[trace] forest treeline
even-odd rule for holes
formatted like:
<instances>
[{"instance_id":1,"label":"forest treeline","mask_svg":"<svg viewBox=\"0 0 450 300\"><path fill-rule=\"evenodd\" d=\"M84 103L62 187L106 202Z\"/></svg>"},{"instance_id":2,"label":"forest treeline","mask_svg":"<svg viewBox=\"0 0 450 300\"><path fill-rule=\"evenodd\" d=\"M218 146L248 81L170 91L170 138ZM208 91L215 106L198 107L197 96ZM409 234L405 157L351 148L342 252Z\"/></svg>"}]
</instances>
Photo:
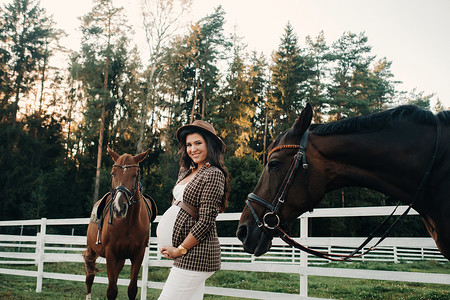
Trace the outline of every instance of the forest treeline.
<instances>
[{"instance_id":1,"label":"forest treeline","mask_svg":"<svg viewBox=\"0 0 450 300\"><path fill-rule=\"evenodd\" d=\"M243 200L256 184L265 163L265 150L274 137L291 125L307 101L314 107L314 123L327 122L383 110L399 104L412 103L430 110L430 99L434 96L415 91L398 91L389 59L375 56L365 33L344 32L339 39L329 43L322 31L318 36L299 41L294 29L288 21L278 47L270 57L248 50L238 34L225 32L226 13L219 7L180 33L181 19L192 3L186 0L140 0L147 49L138 49L134 43L132 29L126 20L123 8L116 7L113 0L95 0L90 12L80 18L81 43L78 50L63 49L59 43L64 34L36 0L9 0L0 9L0 220L17 219L88 217L94 201L109 190L112 161L105 152L107 145L117 152L135 154L150 149L148 157L141 165L143 190L157 201L160 213L170 205L172 188L178 173L176 129L199 118L211 122L227 145L226 163L232 178L228 212L242 211ZM327 207L382 205L388 201L380 194L364 189L344 189L329 194L320 205ZM366 229L339 221L323 221L319 234L350 232L357 235ZM51 61L64 53L67 63L55 65ZM444 110L439 100L435 110Z\"/></svg>"}]
</instances>

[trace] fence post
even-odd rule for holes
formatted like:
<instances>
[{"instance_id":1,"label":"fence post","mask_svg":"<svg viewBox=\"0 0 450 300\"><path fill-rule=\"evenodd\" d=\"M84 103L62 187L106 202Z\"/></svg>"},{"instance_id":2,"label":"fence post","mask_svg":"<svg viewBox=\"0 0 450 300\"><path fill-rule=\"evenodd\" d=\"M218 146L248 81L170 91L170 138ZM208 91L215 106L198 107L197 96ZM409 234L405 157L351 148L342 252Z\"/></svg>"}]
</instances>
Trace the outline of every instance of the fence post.
<instances>
[{"instance_id":1,"label":"fence post","mask_svg":"<svg viewBox=\"0 0 450 300\"><path fill-rule=\"evenodd\" d=\"M24 236L23 235L23 231L24 225L21 225L20 228L20 237ZM22 240L20 240L19 243L20 246L22 244ZM21 251L21 247L19 246L18 250L19 252Z\"/></svg>"},{"instance_id":2,"label":"fence post","mask_svg":"<svg viewBox=\"0 0 450 300\"><path fill-rule=\"evenodd\" d=\"M72 226L71 236L73 237L74 235L74 229ZM72 248L72 244L70 244L70 248Z\"/></svg>"},{"instance_id":3,"label":"fence post","mask_svg":"<svg viewBox=\"0 0 450 300\"><path fill-rule=\"evenodd\" d=\"M141 298L139 299L143 300L147 299L147 287L148 277L149 257L149 247L148 245L145 249L144 260L143 258L142 269L142 277L141 294Z\"/></svg>"},{"instance_id":4,"label":"fence post","mask_svg":"<svg viewBox=\"0 0 450 300\"><path fill-rule=\"evenodd\" d=\"M399 263L398 255L398 251L396 250L398 250L396 246L393 246L394 264L395 263Z\"/></svg>"},{"instance_id":5,"label":"fence post","mask_svg":"<svg viewBox=\"0 0 450 300\"><path fill-rule=\"evenodd\" d=\"M45 243L46 227L47 219L42 217L41 222L40 231L37 235L36 248L37 272L37 276L36 291L38 293L42 291L43 270L44 266L44 253Z\"/></svg>"},{"instance_id":6,"label":"fence post","mask_svg":"<svg viewBox=\"0 0 450 300\"><path fill-rule=\"evenodd\" d=\"M147 299L147 291L148 271L148 264L150 245L152 241L152 224L150 221L150 226L148 230L148 243L146 248L145 246L144 259L142 262L142 275L141 294L141 300L143 300Z\"/></svg>"},{"instance_id":7,"label":"fence post","mask_svg":"<svg viewBox=\"0 0 450 300\"><path fill-rule=\"evenodd\" d=\"M300 274L300 297L304 297L306 298L308 294L308 276L305 274ZM300 238L307 238L308 236L308 217L304 216L303 216L301 217L300 218ZM300 256L300 266L303 267L307 267L308 265L308 255L305 251L301 251Z\"/></svg>"}]
</instances>

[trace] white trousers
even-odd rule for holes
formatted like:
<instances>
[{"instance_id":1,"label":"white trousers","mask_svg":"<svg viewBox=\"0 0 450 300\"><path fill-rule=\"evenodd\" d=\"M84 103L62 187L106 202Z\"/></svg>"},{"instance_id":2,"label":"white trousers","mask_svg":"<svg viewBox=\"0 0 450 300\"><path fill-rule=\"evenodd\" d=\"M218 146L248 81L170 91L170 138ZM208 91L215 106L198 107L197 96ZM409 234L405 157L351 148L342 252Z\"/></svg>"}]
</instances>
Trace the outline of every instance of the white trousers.
<instances>
[{"instance_id":1,"label":"white trousers","mask_svg":"<svg viewBox=\"0 0 450 300\"><path fill-rule=\"evenodd\" d=\"M176 267L172 267L169 275L161 293L158 299L161 300L177 300L181 299L186 300L202 300L203 298L205 287L205 282L208 278L214 274L214 272L200 272L182 269Z\"/></svg>"}]
</instances>

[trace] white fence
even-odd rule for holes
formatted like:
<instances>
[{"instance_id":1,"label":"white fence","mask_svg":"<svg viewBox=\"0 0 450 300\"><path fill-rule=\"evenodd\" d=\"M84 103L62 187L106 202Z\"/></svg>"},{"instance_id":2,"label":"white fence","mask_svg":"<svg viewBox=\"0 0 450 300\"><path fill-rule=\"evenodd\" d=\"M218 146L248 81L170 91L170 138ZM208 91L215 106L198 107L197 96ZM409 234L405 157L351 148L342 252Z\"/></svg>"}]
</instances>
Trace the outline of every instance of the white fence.
<instances>
[{"instance_id":1,"label":"white fence","mask_svg":"<svg viewBox=\"0 0 450 300\"><path fill-rule=\"evenodd\" d=\"M324 268L319 265L328 262L323 259L311 256L285 245L279 238L275 238L271 250L261 257L255 257L243 251L240 241L233 237L220 237L222 249L222 270L293 273L300 274L300 294L296 295L213 287L206 287L206 293L211 294L259 299L272 299L277 296L286 299L312 299L307 297L308 275L336 277L446 284L450 284L450 275L413 272L400 272L330 268ZM36 277L36 292L42 291L42 280L46 278L76 281L84 281L86 276L45 272L44 265L49 262L83 262L81 252L85 249L86 237L82 236L47 234L47 227L52 226L71 226L88 224L89 218L79 219L49 219L18 221L0 221L0 227L17 226L21 228L28 226L41 226L37 236L15 235L0 235L0 250L0 263L5 265L18 264L37 264L37 271L0 268L0 273L15 275ZM295 239L302 244L314 249L335 253L347 254L362 243L365 238L316 238L307 236L309 218L332 217L386 216L392 212L393 207L367 207L361 208L317 209L312 213L306 213L300 219L300 237ZM386 238L376 250L361 258L357 258L353 260L380 261L392 261L392 262L430 259L441 261L448 261L439 253L432 238ZM157 250L156 237L152 237L143 264L142 280L137 283L141 288L141 299L147 299L147 288L161 289L164 283L148 281L148 266L170 267L172 262L163 258ZM219 214L218 221L239 221L240 213ZM95 282L107 283L107 277L96 276ZM118 285L128 285L128 279L119 279ZM402 214L407 207L401 207L397 210L396 215ZM418 215L413 210L409 215ZM99 263L105 263L102 258ZM160 215L155 221L159 221Z\"/></svg>"}]
</instances>

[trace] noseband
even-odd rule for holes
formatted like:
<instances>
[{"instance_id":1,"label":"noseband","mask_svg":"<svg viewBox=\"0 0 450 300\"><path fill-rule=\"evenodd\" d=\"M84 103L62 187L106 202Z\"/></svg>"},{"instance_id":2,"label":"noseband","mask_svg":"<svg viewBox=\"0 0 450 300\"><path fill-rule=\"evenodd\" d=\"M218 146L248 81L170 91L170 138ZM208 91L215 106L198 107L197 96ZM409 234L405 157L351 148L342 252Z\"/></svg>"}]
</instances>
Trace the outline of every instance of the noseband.
<instances>
[{"instance_id":1,"label":"noseband","mask_svg":"<svg viewBox=\"0 0 450 300\"><path fill-rule=\"evenodd\" d=\"M287 195L288 189L292 182L301 164L305 174L305 178L304 183L307 196L307 200L309 205L308 210L312 212L313 206L313 202L312 202L307 173L308 169L308 165L306 161L306 148L308 136L308 130L306 130L302 137L299 145L281 145L274 148L268 153L268 159L274 152L285 149L298 149L298 151L294 157L289 169L279 190L275 198L271 203L253 193L249 194L246 200L246 203L250 210L259 228L276 229L280 224L280 218L278 214L281 206L285 201ZM252 202L263 206L270 210L263 217L262 222L259 218L251 203Z\"/></svg>"},{"instance_id":2,"label":"noseband","mask_svg":"<svg viewBox=\"0 0 450 300\"><path fill-rule=\"evenodd\" d=\"M125 166L114 164L113 167L117 167L121 168L125 170L129 168L136 167L138 168L138 172L133 191L131 191L127 188L124 186L120 185L111 191L112 196L111 197L113 200L117 192L122 192L126 197L128 206L129 205L131 205L140 201L140 199L136 200L133 200L135 196L137 191L140 187L139 182L140 169L138 164L130 165L123 165Z\"/></svg>"}]
</instances>

